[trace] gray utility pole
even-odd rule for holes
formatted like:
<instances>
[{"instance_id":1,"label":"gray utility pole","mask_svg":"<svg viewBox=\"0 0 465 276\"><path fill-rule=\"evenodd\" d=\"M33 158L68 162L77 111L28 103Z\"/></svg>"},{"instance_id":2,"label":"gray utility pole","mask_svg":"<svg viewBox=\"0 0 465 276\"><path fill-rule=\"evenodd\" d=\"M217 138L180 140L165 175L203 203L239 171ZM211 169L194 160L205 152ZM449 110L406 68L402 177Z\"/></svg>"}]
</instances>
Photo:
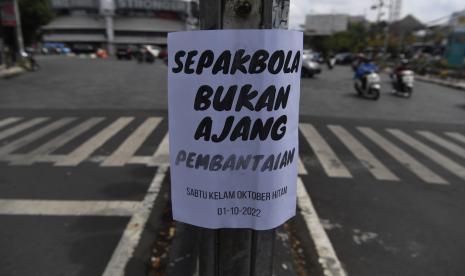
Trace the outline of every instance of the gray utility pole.
<instances>
[{"instance_id":1,"label":"gray utility pole","mask_svg":"<svg viewBox=\"0 0 465 276\"><path fill-rule=\"evenodd\" d=\"M273 263L275 230L257 231L246 229L224 229L216 230L200 229L199 275L206 276L222 275L247 276L273 275ZM205 30L220 29L287 29L290 0L200 0L200 27Z\"/></svg>"},{"instance_id":2,"label":"gray utility pole","mask_svg":"<svg viewBox=\"0 0 465 276\"><path fill-rule=\"evenodd\" d=\"M379 0L377 6L374 7L376 7L378 12L377 17L377 21L375 22L380 23L381 19L384 14L383 10L384 6L384 0Z\"/></svg>"},{"instance_id":3,"label":"gray utility pole","mask_svg":"<svg viewBox=\"0 0 465 276\"><path fill-rule=\"evenodd\" d=\"M24 46L22 30L21 23L21 19L20 12L17 0L15 0L13 1L14 7L15 18L16 24L16 35L18 47L19 56L20 60L22 58L22 54L24 51Z\"/></svg>"},{"instance_id":4,"label":"gray utility pole","mask_svg":"<svg viewBox=\"0 0 465 276\"><path fill-rule=\"evenodd\" d=\"M100 0L100 14L104 16L105 20L107 47L108 54L111 56L114 54L114 33L113 18L115 10L115 7L114 0Z\"/></svg>"}]
</instances>

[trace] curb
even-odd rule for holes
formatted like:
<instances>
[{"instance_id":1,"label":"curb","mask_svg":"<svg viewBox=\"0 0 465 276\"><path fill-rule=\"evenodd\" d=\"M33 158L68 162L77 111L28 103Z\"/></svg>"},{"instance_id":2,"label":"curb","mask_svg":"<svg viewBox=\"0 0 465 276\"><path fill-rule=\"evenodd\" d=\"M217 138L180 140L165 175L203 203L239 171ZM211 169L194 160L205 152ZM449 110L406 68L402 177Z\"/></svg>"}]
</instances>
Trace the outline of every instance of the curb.
<instances>
[{"instance_id":1,"label":"curb","mask_svg":"<svg viewBox=\"0 0 465 276\"><path fill-rule=\"evenodd\" d=\"M325 230L321 223L310 197L302 181L301 177L298 177L297 190L297 200L300 211L297 217L297 222L300 234L303 239L303 245L309 254L308 256L316 267L317 271L314 274L325 276L347 276L347 273L339 259Z\"/></svg>"},{"instance_id":2,"label":"curb","mask_svg":"<svg viewBox=\"0 0 465 276\"><path fill-rule=\"evenodd\" d=\"M8 69L1 70L0 73L0 77L1 79L5 79L10 78L16 76L25 72L25 70L20 67L15 66Z\"/></svg>"},{"instance_id":3,"label":"curb","mask_svg":"<svg viewBox=\"0 0 465 276\"><path fill-rule=\"evenodd\" d=\"M426 76L421 76L417 75L416 78L421 81L426 82L432 83L444 86L461 90L465 90L465 82L454 82L449 80L445 80L434 78L433 78Z\"/></svg>"}]
</instances>

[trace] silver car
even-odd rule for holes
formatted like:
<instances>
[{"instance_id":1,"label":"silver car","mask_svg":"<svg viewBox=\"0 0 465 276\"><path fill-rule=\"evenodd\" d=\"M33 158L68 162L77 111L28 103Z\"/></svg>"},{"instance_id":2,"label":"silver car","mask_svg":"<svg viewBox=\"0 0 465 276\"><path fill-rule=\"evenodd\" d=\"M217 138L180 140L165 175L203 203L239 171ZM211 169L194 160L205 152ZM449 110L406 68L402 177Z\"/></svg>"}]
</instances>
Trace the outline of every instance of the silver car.
<instances>
[{"instance_id":1,"label":"silver car","mask_svg":"<svg viewBox=\"0 0 465 276\"><path fill-rule=\"evenodd\" d=\"M317 61L316 63L313 52L310 50L303 50L302 59L302 65L301 76L304 77L310 77L310 78L317 74L320 74L322 70L320 65Z\"/></svg>"}]
</instances>

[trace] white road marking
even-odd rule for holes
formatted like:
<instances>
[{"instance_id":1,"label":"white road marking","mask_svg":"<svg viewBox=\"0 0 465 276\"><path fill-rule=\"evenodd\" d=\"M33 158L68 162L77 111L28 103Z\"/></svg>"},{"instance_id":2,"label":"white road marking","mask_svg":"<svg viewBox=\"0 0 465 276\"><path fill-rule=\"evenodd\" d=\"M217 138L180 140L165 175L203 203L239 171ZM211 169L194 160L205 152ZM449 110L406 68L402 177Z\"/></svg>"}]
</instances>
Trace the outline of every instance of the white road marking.
<instances>
[{"instance_id":1,"label":"white road marking","mask_svg":"<svg viewBox=\"0 0 465 276\"><path fill-rule=\"evenodd\" d=\"M417 131L417 134L418 133L429 140L446 149L453 153L454 153L464 158L465 158L465 148L462 147L443 138L429 131Z\"/></svg>"},{"instance_id":2,"label":"white road marking","mask_svg":"<svg viewBox=\"0 0 465 276\"><path fill-rule=\"evenodd\" d=\"M167 133L162 140L154 154L151 162L149 165L153 166L164 165L169 165L169 133Z\"/></svg>"},{"instance_id":3,"label":"white road marking","mask_svg":"<svg viewBox=\"0 0 465 276\"><path fill-rule=\"evenodd\" d=\"M55 200L39 200L5 199L0 199L0 215L36 215L59 216L132 216L140 207L140 202L136 201L93 201Z\"/></svg>"},{"instance_id":4,"label":"white road marking","mask_svg":"<svg viewBox=\"0 0 465 276\"><path fill-rule=\"evenodd\" d=\"M446 132L446 135L460 142L465 143L465 136L459 133L455 132Z\"/></svg>"},{"instance_id":5,"label":"white road marking","mask_svg":"<svg viewBox=\"0 0 465 276\"><path fill-rule=\"evenodd\" d=\"M18 121L22 119L23 118L17 117L11 117L9 118L8 118L0 120L0 127L3 127Z\"/></svg>"},{"instance_id":6,"label":"white road marking","mask_svg":"<svg viewBox=\"0 0 465 276\"><path fill-rule=\"evenodd\" d=\"M84 122L70 129L37 148L30 152L26 154L22 155L22 157L11 162L11 165L30 165L39 160L42 156L47 155L53 152L86 131L93 127L100 122L104 120L104 118L90 118Z\"/></svg>"},{"instance_id":7,"label":"white road marking","mask_svg":"<svg viewBox=\"0 0 465 276\"><path fill-rule=\"evenodd\" d=\"M56 162L66 157L66 155L43 155L41 156L36 156L35 161L36 162ZM9 164L15 164L13 163L19 162L25 158L26 154L7 154L9 155L0 156L0 161L7 161L11 163Z\"/></svg>"},{"instance_id":8,"label":"white road marking","mask_svg":"<svg viewBox=\"0 0 465 276\"><path fill-rule=\"evenodd\" d=\"M45 162L56 163L61 161L66 160L67 156L66 154L55 154L51 155L39 155L34 158L34 162ZM133 156L126 164L139 164L144 165L151 166L168 165L166 164L155 164L152 162L153 156ZM7 161L11 164L15 164L20 162L25 158L25 154L9 154L4 156L0 156L0 161ZM107 157L102 155L95 155L87 158L85 162L99 163L103 162Z\"/></svg>"},{"instance_id":9,"label":"white road marking","mask_svg":"<svg viewBox=\"0 0 465 276\"><path fill-rule=\"evenodd\" d=\"M108 140L122 129L131 122L135 118L131 117L122 117L117 120L81 145L71 153L67 155L67 158L55 163L55 166L76 166L80 163L86 159L97 149L101 146Z\"/></svg>"},{"instance_id":10,"label":"white road marking","mask_svg":"<svg viewBox=\"0 0 465 276\"><path fill-rule=\"evenodd\" d=\"M150 214L154 203L161 189L161 186L169 167L169 158L164 165L158 164L157 171L138 212L132 217L125 230L122 237L109 262L102 276L123 276L125 271L125 267L132 256L135 249L139 242L140 237ZM168 133L159 145L153 156L146 160L152 164L154 160L162 161L167 160L167 155L169 155L168 140Z\"/></svg>"},{"instance_id":11,"label":"white road marking","mask_svg":"<svg viewBox=\"0 0 465 276\"><path fill-rule=\"evenodd\" d=\"M330 147L323 138L311 124L300 124L300 129L305 138L312 148L324 169L328 176L333 177L348 178L352 178L352 175L350 173Z\"/></svg>"},{"instance_id":12,"label":"white road marking","mask_svg":"<svg viewBox=\"0 0 465 276\"><path fill-rule=\"evenodd\" d=\"M128 262L131 258L135 249L138 244L146 223L149 217L155 201L156 200L161 189L161 186L167 172L168 168L167 166L160 166L157 170L156 174L150 186L144 199L141 203L140 207L132 217L125 230L102 276L123 276L125 273L125 268Z\"/></svg>"},{"instance_id":13,"label":"white road marking","mask_svg":"<svg viewBox=\"0 0 465 276\"><path fill-rule=\"evenodd\" d=\"M0 132L0 140L4 139L15 134L20 132L26 129L46 121L50 119L49 118L43 117L38 117L40 118L35 118L22 123L13 127L4 130Z\"/></svg>"},{"instance_id":14,"label":"white road marking","mask_svg":"<svg viewBox=\"0 0 465 276\"><path fill-rule=\"evenodd\" d=\"M447 157L436 150L419 141L415 139L411 136L404 132L398 129L388 129L388 133L389 132L400 140L418 151L447 170L461 178L465 180L465 167L464 167L452 160Z\"/></svg>"},{"instance_id":15,"label":"white road marking","mask_svg":"<svg viewBox=\"0 0 465 276\"><path fill-rule=\"evenodd\" d=\"M370 172L376 179L380 180L399 181L399 178L395 175L380 162L368 149L364 146L351 134L343 127L334 125L327 126L338 138L359 160Z\"/></svg>"},{"instance_id":16,"label":"white road marking","mask_svg":"<svg viewBox=\"0 0 465 276\"><path fill-rule=\"evenodd\" d=\"M313 205L310 197L306 190L301 178L299 176L297 183L297 199L300 212L305 222L315 246L319 261L322 267L324 276L345 276L346 272L344 271L333 247L320 221L317 213Z\"/></svg>"},{"instance_id":17,"label":"white road marking","mask_svg":"<svg viewBox=\"0 0 465 276\"><path fill-rule=\"evenodd\" d=\"M153 157L151 156L134 156L127 162L130 164L140 164L149 165L153 165L152 162Z\"/></svg>"},{"instance_id":18,"label":"white road marking","mask_svg":"<svg viewBox=\"0 0 465 276\"><path fill-rule=\"evenodd\" d=\"M39 155L34 158L34 162L47 162L54 163L66 160L67 156L66 154L54 154L52 155ZM0 156L0 161L9 161L11 165L20 162L24 159L25 154L8 154L10 155ZM103 161L108 156L99 155L95 155L97 156L92 156L87 159L86 160L86 161L94 163L99 163Z\"/></svg>"},{"instance_id":19,"label":"white road marking","mask_svg":"<svg viewBox=\"0 0 465 276\"><path fill-rule=\"evenodd\" d=\"M0 156L8 154L46 135L62 127L75 120L75 118L63 118L59 120L51 123L30 133L7 144L1 147L0 148Z\"/></svg>"},{"instance_id":20,"label":"white road marking","mask_svg":"<svg viewBox=\"0 0 465 276\"><path fill-rule=\"evenodd\" d=\"M298 163L298 175L307 175L308 173L300 157L299 156Z\"/></svg>"},{"instance_id":21,"label":"white road marking","mask_svg":"<svg viewBox=\"0 0 465 276\"><path fill-rule=\"evenodd\" d=\"M101 166L121 166L126 164L133 156L146 139L158 125L161 121L161 118L156 117L152 117L147 119L122 143L116 151L115 151L107 158L101 164Z\"/></svg>"},{"instance_id":22,"label":"white road marking","mask_svg":"<svg viewBox=\"0 0 465 276\"><path fill-rule=\"evenodd\" d=\"M386 152L403 165L415 174L424 181L428 183L437 184L448 184L448 182L438 175L416 160L409 154L404 151L386 139L372 129L367 127L358 127L357 129Z\"/></svg>"}]
</instances>

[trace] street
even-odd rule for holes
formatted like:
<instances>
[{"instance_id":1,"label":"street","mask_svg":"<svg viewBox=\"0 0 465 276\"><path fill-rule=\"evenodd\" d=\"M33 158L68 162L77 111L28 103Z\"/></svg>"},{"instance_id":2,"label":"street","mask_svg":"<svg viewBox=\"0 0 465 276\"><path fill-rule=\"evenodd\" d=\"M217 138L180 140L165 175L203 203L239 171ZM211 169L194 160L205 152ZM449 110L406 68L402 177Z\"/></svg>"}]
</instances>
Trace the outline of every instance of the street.
<instances>
[{"instance_id":1,"label":"street","mask_svg":"<svg viewBox=\"0 0 465 276\"><path fill-rule=\"evenodd\" d=\"M146 275L151 244L146 244L162 226L160 220L169 195L168 162L167 82L166 65L158 60L155 64L138 64L133 61L106 60L56 56L38 57L42 70L0 81L0 225L0 275L114 275L125 272L129 275ZM465 207L465 92L428 83L416 82L413 96L409 99L393 96L387 74L383 75L382 96L377 102L356 97L350 68L340 66L314 77L301 80L300 121L300 158L302 165L299 175L340 262L349 275L465 275L465 266L463 262L465 223L463 216Z\"/></svg>"}]
</instances>

